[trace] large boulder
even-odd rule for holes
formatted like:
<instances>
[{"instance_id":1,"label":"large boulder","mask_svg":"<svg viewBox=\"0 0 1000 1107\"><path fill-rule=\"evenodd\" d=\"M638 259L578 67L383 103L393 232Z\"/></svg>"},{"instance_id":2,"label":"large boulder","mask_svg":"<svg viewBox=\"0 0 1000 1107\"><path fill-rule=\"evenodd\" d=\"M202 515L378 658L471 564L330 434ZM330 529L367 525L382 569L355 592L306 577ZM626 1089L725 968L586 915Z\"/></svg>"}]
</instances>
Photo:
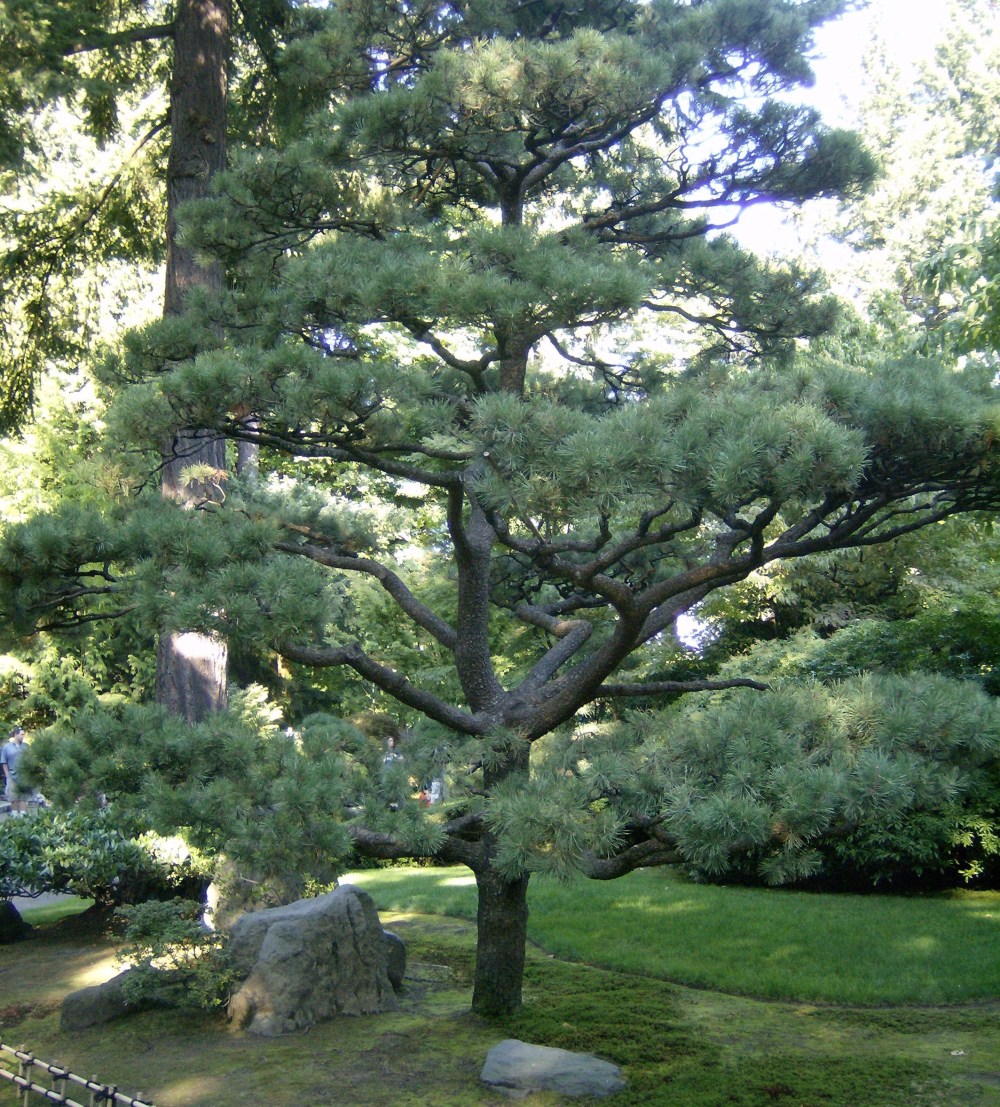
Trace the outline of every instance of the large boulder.
<instances>
[{"instance_id":1,"label":"large boulder","mask_svg":"<svg viewBox=\"0 0 1000 1107\"><path fill-rule=\"evenodd\" d=\"M81 1030L106 1023L139 1009L126 999L123 984L128 975L128 969L104 983L75 991L65 996L61 1007L60 1026L63 1031Z\"/></svg>"},{"instance_id":2,"label":"large boulder","mask_svg":"<svg viewBox=\"0 0 1000 1107\"><path fill-rule=\"evenodd\" d=\"M306 1028L336 1015L374 1014L397 1009L396 998L387 973L388 950L374 903L366 892L346 884L323 896L244 915L233 927L229 949L237 973L247 978L228 1006L232 1022L256 1035L273 1036Z\"/></svg>"},{"instance_id":3,"label":"large boulder","mask_svg":"<svg viewBox=\"0 0 1000 1107\"><path fill-rule=\"evenodd\" d=\"M625 1089L626 1085L618 1066L589 1054L529 1044L515 1039L507 1039L489 1051L480 1078L483 1083L516 1099L537 1091L549 1091L565 1096L607 1096Z\"/></svg>"}]
</instances>

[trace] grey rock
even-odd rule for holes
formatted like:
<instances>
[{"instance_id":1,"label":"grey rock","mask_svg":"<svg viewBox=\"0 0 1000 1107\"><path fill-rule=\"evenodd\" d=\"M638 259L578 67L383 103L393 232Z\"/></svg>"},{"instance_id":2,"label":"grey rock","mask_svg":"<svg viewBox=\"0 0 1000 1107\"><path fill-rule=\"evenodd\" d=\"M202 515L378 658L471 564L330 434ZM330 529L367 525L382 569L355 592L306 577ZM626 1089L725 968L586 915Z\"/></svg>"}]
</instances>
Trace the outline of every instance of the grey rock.
<instances>
[{"instance_id":1,"label":"grey rock","mask_svg":"<svg viewBox=\"0 0 1000 1107\"><path fill-rule=\"evenodd\" d=\"M377 912L371 898L360 889L346 884L323 896L242 916L233 928L229 950L235 968L246 981L229 1003L229 1019L253 1035L274 1036L303 1029L336 1015L374 1014L397 1009L397 1004L387 971L388 951Z\"/></svg>"},{"instance_id":2,"label":"grey rock","mask_svg":"<svg viewBox=\"0 0 1000 1107\"><path fill-rule=\"evenodd\" d=\"M123 983L128 974L126 970L102 984L80 989L65 996L61 1007L60 1024L61 1030L81 1030L106 1023L138 1010L125 999Z\"/></svg>"},{"instance_id":3,"label":"grey rock","mask_svg":"<svg viewBox=\"0 0 1000 1107\"><path fill-rule=\"evenodd\" d=\"M489 1051L480 1078L483 1083L514 1098L520 1098L536 1091L550 1091L567 1096L607 1096L625 1089L626 1085L618 1066L589 1054L533 1045L514 1039L507 1039Z\"/></svg>"},{"instance_id":4,"label":"grey rock","mask_svg":"<svg viewBox=\"0 0 1000 1107\"><path fill-rule=\"evenodd\" d=\"M0 900L0 944L7 944L27 938L31 933L33 928L22 917L15 904L9 900Z\"/></svg>"},{"instance_id":5,"label":"grey rock","mask_svg":"<svg viewBox=\"0 0 1000 1107\"><path fill-rule=\"evenodd\" d=\"M386 947L387 957L387 975L394 989L399 989L402 984L406 968L406 948L401 938L393 932L383 930L383 939Z\"/></svg>"}]
</instances>

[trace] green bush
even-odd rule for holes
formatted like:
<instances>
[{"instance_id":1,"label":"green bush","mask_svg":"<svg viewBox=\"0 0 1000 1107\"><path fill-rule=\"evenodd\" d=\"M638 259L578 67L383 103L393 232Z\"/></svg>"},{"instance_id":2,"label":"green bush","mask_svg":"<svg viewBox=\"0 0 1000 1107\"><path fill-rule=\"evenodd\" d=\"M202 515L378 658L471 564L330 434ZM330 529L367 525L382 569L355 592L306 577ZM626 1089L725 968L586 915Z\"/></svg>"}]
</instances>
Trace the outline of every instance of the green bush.
<instances>
[{"instance_id":1,"label":"green bush","mask_svg":"<svg viewBox=\"0 0 1000 1107\"><path fill-rule=\"evenodd\" d=\"M68 893L95 900L102 907L185 894L200 894L210 880L207 862L177 841L161 839L119 821L111 808L97 811L74 810L66 813L44 810L28 817L0 821L0 897L33 896L48 892Z\"/></svg>"},{"instance_id":2,"label":"green bush","mask_svg":"<svg viewBox=\"0 0 1000 1107\"><path fill-rule=\"evenodd\" d=\"M140 1005L153 1002L189 1009L212 1010L226 1003L235 977L228 955L225 936L204 926L201 920L203 906L199 902L177 898L169 901L153 901L117 909L116 916L124 922L124 942L118 953L118 963L131 969L123 983L123 991L129 1001Z\"/></svg>"},{"instance_id":3,"label":"green bush","mask_svg":"<svg viewBox=\"0 0 1000 1107\"><path fill-rule=\"evenodd\" d=\"M707 705L688 705L665 718L648 717L643 725L651 739L646 745L662 797L661 820L695 878L786 884L819 879L825 887L954 885L973 879L984 885L997 873L1000 798L1000 704L976 683L931 674L865 675L828 686L799 682L771 692L737 692L718 697Z\"/></svg>"}]
</instances>

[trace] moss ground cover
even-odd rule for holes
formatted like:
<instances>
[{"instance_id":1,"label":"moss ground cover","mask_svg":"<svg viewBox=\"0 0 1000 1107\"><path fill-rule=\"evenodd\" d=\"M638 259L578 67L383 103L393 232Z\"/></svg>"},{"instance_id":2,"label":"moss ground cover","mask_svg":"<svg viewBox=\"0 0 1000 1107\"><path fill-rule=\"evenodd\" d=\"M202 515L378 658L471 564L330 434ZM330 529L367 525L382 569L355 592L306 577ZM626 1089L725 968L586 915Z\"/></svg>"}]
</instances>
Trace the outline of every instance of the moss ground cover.
<instances>
[{"instance_id":1,"label":"moss ground cover","mask_svg":"<svg viewBox=\"0 0 1000 1107\"><path fill-rule=\"evenodd\" d=\"M640 871L618 881L565 883L536 880L529 891L529 935L535 943L560 957L701 987L761 997L853 1004L947 1004L1000 997L1000 892L951 892L925 896L841 895L691 884L667 869ZM380 909L432 912L475 918L475 885L464 869L403 869L362 871L347 878L370 891Z\"/></svg>"},{"instance_id":2,"label":"moss ground cover","mask_svg":"<svg viewBox=\"0 0 1000 1107\"><path fill-rule=\"evenodd\" d=\"M159 1107L240 1107L260 1103L283 1107L380 1107L387 1102L435 1107L497 1107L508 1102L477 1083L486 1050L506 1036L595 1053L623 1065L629 1089L613 1100L616 1107L961 1107L1000 1107L1000 1003L990 1002L928 1007L901 1006L863 1007L766 1000L671 983L652 973L564 961L536 945L530 950L524 1006L516 1017L494 1025L469 1015L475 928L467 919L383 910L383 922L405 938L410 963L399 1012L375 1018L338 1020L279 1040L250 1039L213 1018L159 1010L72 1035L59 1030L58 1005L64 993L112 974L114 945L89 913L40 926L34 939L0 949L0 1038L130 1091L147 1093ZM537 1094L522 1101L529 1107L560 1107L560 1097ZM463 885L440 883L440 899L462 892ZM653 946L659 927L652 923L644 946ZM578 931L594 920L577 917ZM375 881L391 887L390 872ZM10 1093L0 1084L0 1105Z\"/></svg>"}]
</instances>

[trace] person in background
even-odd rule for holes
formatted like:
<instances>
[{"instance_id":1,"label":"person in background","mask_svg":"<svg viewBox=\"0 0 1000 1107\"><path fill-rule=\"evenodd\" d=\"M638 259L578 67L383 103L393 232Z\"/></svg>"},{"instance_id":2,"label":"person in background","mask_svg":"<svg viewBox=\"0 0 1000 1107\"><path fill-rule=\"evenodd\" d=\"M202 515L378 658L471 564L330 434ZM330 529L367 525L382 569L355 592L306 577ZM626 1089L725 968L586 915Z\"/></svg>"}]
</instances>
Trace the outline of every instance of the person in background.
<instances>
[{"instance_id":1,"label":"person in background","mask_svg":"<svg viewBox=\"0 0 1000 1107\"><path fill-rule=\"evenodd\" d=\"M26 804L25 795L18 782L18 764L23 753L25 732L21 727L15 727L10 733L9 739L0 749L0 768L3 772L5 785L4 790L5 798L11 803L12 815L24 815Z\"/></svg>"}]
</instances>

